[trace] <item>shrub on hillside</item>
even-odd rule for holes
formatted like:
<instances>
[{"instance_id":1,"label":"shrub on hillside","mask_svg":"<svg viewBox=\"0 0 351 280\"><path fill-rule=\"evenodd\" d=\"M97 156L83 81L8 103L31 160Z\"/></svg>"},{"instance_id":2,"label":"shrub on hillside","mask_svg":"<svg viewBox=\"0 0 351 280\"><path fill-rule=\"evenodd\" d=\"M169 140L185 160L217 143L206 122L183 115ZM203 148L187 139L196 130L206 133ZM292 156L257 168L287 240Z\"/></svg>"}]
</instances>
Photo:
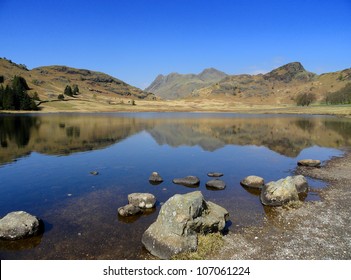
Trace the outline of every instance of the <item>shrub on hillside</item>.
<instances>
[{"instance_id":1,"label":"shrub on hillside","mask_svg":"<svg viewBox=\"0 0 351 280\"><path fill-rule=\"evenodd\" d=\"M295 99L297 105L300 106L308 106L313 102L316 100L316 96L312 93L300 93Z\"/></svg>"},{"instance_id":2,"label":"shrub on hillside","mask_svg":"<svg viewBox=\"0 0 351 280\"><path fill-rule=\"evenodd\" d=\"M351 83L347 83L345 87L335 92L327 94L326 101L327 104L351 104Z\"/></svg>"}]
</instances>

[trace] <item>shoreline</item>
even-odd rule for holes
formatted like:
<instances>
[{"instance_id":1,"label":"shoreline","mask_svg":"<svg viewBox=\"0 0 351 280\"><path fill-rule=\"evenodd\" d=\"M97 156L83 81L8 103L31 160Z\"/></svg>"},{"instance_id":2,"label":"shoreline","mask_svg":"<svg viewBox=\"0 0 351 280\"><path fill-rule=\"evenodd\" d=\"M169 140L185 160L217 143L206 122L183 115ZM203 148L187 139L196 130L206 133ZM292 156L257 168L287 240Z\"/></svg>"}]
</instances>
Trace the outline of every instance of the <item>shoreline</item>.
<instances>
[{"instance_id":1,"label":"shoreline","mask_svg":"<svg viewBox=\"0 0 351 280\"><path fill-rule=\"evenodd\" d=\"M80 100L61 102L44 103L45 105L41 107L39 111L8 111L0 110L0 114L28 114L63 113L120 113L155 112L182 112L205 113L230 113L253 114L294 114L298 115L302 114L311 115L330 115L344 117L351 117L351 105L312 105L304 107L287 104L278 104L274 105L264 104L253 104L251 105L235 102L231 100L203 100L187 100L159 101L137 100L135 105L122 104L112 105L101 102L97 102L92 106L91 102Z\"/></svg>"},{"instance_id":2,"label":"shoreline","mask_svg":"<svg viewBox=\"0 0 351 280\"><path fill-rule=\"evenodd\" d=\"M268 210L262 226L250 227L239 230L232 229L224 238L224 245L220 251L211 256L212 259L237 259L260 260L311 260L316 259L351 260L351 206L349 202L351 198L351 157L351 150L347 149L342 157L333 157L319 168L297 167L294 173L325 181L328 186L318 191L321 200L301 203L298 207L291 207L285 206L272 208Z\"/></svg>"}]
</instances>

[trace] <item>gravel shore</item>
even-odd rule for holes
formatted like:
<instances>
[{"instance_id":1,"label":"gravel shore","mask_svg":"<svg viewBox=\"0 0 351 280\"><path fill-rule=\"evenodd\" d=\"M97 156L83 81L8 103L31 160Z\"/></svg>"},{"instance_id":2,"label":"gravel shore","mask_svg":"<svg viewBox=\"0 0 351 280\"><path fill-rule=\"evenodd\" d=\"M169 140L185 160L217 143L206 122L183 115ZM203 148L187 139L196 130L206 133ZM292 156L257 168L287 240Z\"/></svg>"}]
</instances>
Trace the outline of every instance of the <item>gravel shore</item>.
<instances>
[{"instance_id":1,"label":"gravel shore","mask_svg":"<svg viewBox=\"0 0 351 280\"><path fill-rule=\"evenodd\" d=\"M275 260L279 259L286 260L292 259L296 260L311 259L323 260L327 259L338 260L342 259L351 260L351 255L351 151L346 151L344 157L335 157L319 168L297 167L296 174L300 174L328 182L328 187L318 191L322 200L301 203L297 205L269 208L265 208L267 214L263 227L251 227L231 232L224 237L225 244L219 253L212 257L216 259L234 259Z\"/></svg>"}]
</instances>

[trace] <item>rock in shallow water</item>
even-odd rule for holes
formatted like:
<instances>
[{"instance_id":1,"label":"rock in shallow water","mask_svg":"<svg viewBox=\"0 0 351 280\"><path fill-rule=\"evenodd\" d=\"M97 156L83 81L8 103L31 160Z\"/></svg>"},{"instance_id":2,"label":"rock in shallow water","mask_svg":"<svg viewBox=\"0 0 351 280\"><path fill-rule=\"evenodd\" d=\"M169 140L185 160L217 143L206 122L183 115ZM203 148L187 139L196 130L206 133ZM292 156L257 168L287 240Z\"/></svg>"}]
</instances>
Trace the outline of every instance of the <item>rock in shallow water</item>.
<instances>
[{"instance_id":1,"label":"rock in shallow water","mask_svg":"<svg viewBox=\"0 0 351 280\"><path fill-rule=\"evenodd\" d=\"M225 189L226 185L224 181L217 179L213 179L215 180L211 180L206 183L206 187L210 189L222 190Z\"/></svg>"},{"instance_id":2,"label":"rock in shallow water","mask_svg":"<svg viewBox=\"0 0 351 280\"><path fill-rule=\"evenodd\" d=\"M0 220L0 238L3 239L13 240L20 239L32 236L38 234L40 231L40 222L38 218L24 211L16 211L8 214Z\"/></svg>"},{"instance_id":3,"label":"rock in shallow water","mask_svg":"<svg viewBox=\"0 0 351 280\"><path fill-rule=\"evenodd\" d=\"M299 201L299 193L304 193L308 192L308 186L307 181L303 175L299 175L297 176L289 176L285 178L275 181L270 182L263 186L260 197L262 204L270 206L280 206L291 201Z\"/></svg>"},{"instance_id":4,"label":"rock in shallow water","mask_svg":"<svg viewBox=\"0 0 351 280\"><path fill-rule=\"evenodd\" d=\"M252 188L258 189L262 189L262 188L264 184L264 179L261 177L253 175L252 175L245 177L240 183L242 186Z\"/></svg>"},{"instance_id":5,"label":"rock in shallow water","mask_svg":"<svg viewBox=\"0 0 351 280\"><path fill-rule=\"evenodd\" d=\"M304 160L299 160L297 164L300 166L315 167L319 167L321 165L321 161L320 160L308 159L302 159Z\"/></svg>"},{"instance_id":6,"label":"rock in shallow water","mask_svg":"<svg viewBox=\"0 0 351 280\"><path fill-rule=\"evenodd\" d=\"M163 178L157 173L159 172L152 172L152 173L149 178L149 182L152 184L159 184L163 182Z\"/></svg>"},{"instance_id":7,"label":"rock in shallow water","mask_svg":"<svg viewBox=\"0 0 351 280\"><path fill-rule=\"evenodd\" d=\"M229 215L226 209L213 203L205 201L200 190L183 195L175 195L165 202L162 206L156 221L145 231L142 237L142 242L150 253L162 259L169 259L174 255L182 252L193 251L197 250L197 233L205 233L221 231L224 229L226 221Z\"/></svg>"},{"instance_id":8,"label":"rock in shallow water","mask_svg":"<svg viewBox=\"0 0 351 280\"><path fill-rule=\"evenodd\" d=\"M225 174L218 172L209 172L207 175L210 177L221 177Z\"/></svg>"},{"instance_id":9,"label":"rock in shallow water","mask_svg":"<svg viewBox=\"0 0 351 280\"><path fill-rule=\"evenodd\" d=\"M130 204L128 204L122 207L118 208L118 214L123 217L127 217L136 215L141 213L142 212L140 208L137 206Z\"/></svg>"},{"instance_id":10,"label":"rock in shallow water","mask_svg":"<svg viewBox=\"0 0 351 280\"><path fill-rule=\"evenodd\" d=\"M156 200L155 196L153 194L149 193L132 193L128 195L128 199L129 203L142 209L147 209L152 208L155 206Z\"/></svg>"},{"instance_id":11,"label":"rock in shallow water","mask_svg":"<svg viewBox=\"0 0 351 280\"><path fill-rule=\"evenodd\" d=\"M198 177L194 176L188 176L181 178L177 178L173 179L173 183L178 184L180 184L186 186L190 186L195 187L199 185L200 183L200 179Z\"/></svg>"}]
</instances>

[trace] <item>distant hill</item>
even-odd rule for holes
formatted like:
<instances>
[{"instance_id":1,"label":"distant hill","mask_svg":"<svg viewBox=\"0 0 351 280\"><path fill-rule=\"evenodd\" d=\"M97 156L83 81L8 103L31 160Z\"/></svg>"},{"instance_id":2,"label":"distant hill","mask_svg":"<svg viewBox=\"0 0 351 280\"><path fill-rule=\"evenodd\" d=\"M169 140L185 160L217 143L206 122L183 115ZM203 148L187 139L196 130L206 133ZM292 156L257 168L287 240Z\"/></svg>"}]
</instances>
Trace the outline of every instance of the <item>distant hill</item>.
<instances>
[{"instance_id":1,"label":"distant hill","mask_svg":"<svg viewBox=\"0 0 351 280\"><path fill-rule=\"evenodd\" d=\"M15 75L25 78L30 88L29 94L36 92L41 100L45 100L56 99L58 95L63 93L66 85L78 85L80 94L75 99L81 99L92 100L98 97L107 100L114 100L114 98L139 99L153 99L154 95L137 88L107 74L95 71L83 69L78 69L65 66L45 66L36 68L29 70L24 64L17 64L8 59L0 58L0 77L3 77L3 81L5 85L11 81Z\"/></svg>"},{"instance_id":2,"label":"distant hill","mask_svg":"<svg viewBox=\"0 0 351 280\"><path fill-rule=\"evenodd\" d=\"M177 99L185 97L190 95L193 91L210 85L221 80L228 75L220 71L213 68L209 68L204 70L198 74L184 74L172 73L166 76L162 75L157 76L155 80L145 90L145 91L153 93L157 96L163 99Z\"/></svg>"},{"instance_id":3,"label":"distant hill","mask_svg":"<svg viewBox=\"0 0 351 280\"><path fill-rule=\"evenodd\" d=\"M194 90L190 95L191 97L202 98L213 98L230 97L235 100L244 104L267 104L294 103L297 95L301 93L314 93L318 101L324 100L328 93L337 91L346 86L346 84L351 82L351 68L340 71L318 75L305 70L301 63L297 62L293 62L282 66L266 74L250 75L246 74L240 75L230 75L218 82L212 83L211 85Z\"/></svg>"}]
</instances>

